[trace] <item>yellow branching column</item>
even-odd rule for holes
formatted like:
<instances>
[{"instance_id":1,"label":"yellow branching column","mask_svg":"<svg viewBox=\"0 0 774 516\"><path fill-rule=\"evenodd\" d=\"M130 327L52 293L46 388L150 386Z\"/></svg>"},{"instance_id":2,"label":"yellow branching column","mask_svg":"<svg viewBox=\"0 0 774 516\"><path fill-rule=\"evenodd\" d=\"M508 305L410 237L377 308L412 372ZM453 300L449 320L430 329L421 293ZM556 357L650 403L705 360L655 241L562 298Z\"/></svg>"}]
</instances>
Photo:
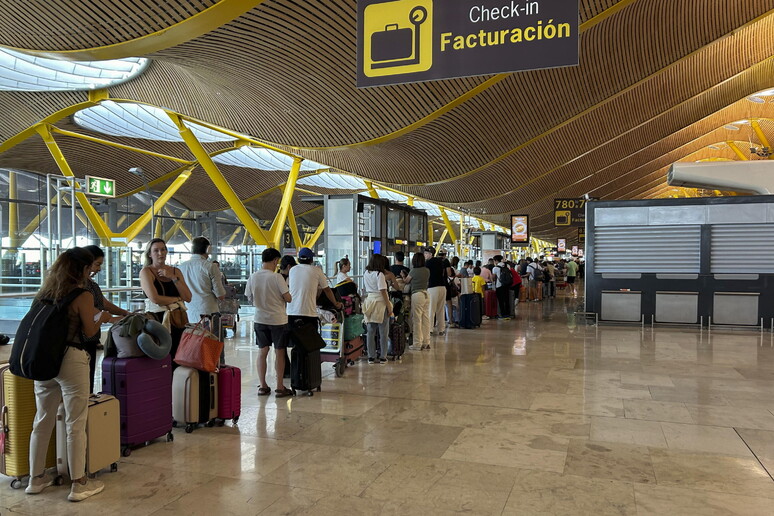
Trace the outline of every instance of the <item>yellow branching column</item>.
<instances>
[{"instance_id":1,"label":"yellow branching column","mask_svg":"<svg viewBox=\"0 0 774 516\"><path fill-rule=\"evenodd\" d=\"M272 224L270 231L271 237L275 247L279 247L282 240L282 236L286 223L288 219L288 215L291 210L291 204L302 161L302 158L295 158L289 174L288 179L284 186L283 195L278 212ZM297 228L294 230L297 232Z\"/></svg>"},{"instance_id":2,"label":"yellow branching column","mask_svg":"<svg viewBox=\"0 0 774 516\"><path fill-rule=\"evenodd\" d=\"M207 174L221 193L240 221L244 225L247 232L258 245L275 245L267 237L244 205L191 130L185 124L181 117L177 113L166 112L177 127L184 141Z\"/></svg>"}]
</instances>

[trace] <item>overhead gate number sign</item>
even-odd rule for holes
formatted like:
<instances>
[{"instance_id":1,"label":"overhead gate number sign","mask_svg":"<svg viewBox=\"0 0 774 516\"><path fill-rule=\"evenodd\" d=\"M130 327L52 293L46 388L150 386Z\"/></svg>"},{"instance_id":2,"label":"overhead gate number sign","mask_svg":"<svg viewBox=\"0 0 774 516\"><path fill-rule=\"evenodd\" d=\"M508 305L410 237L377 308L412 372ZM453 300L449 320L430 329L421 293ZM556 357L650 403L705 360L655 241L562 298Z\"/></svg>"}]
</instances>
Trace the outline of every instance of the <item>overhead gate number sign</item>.
<instances>
[{"instance_id":1,"label":"overhead gate number sign","mask_svg":"<svg viewBox=\"0 0 774 516\"><path fill-rule=\"evenodd\" d=\"M579 58L578 38L579 24L578 0L358 0L358 87L364 87L577 65Z\"/></svg>"},{"instance_id":2,"label":"overhead gate number sign","mask_svg":"<svg viewBox=\"0 0 774 516\"><path fill-rule=\"evenodd\" d=\"M579 199L572 198L568 199L554 199L554 224L556 227L585 226L585 209L586 199Z\"/></svg>"}]
</instances>

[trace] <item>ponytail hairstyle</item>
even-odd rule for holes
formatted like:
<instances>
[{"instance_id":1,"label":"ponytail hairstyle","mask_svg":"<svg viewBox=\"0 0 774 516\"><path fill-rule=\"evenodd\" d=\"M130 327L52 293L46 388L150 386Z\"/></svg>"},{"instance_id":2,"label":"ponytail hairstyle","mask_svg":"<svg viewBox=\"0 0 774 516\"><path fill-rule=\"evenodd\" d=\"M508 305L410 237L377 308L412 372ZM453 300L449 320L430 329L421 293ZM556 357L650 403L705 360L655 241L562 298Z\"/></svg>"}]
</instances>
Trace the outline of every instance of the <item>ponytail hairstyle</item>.
<instances>
[{"instance_id":1,"label":"ponytail hairstyle","mask_svg":"<svg viewBox=\"0 0 774 516\"><path fill-rule=\"evenodd\" d=\"M335 271L337 274L341 272L341 268L345 266L350 265L350 261L349 259L345 257L346 258L341 258L339 261L335 262Z\"/></svg>"}]
</instances>

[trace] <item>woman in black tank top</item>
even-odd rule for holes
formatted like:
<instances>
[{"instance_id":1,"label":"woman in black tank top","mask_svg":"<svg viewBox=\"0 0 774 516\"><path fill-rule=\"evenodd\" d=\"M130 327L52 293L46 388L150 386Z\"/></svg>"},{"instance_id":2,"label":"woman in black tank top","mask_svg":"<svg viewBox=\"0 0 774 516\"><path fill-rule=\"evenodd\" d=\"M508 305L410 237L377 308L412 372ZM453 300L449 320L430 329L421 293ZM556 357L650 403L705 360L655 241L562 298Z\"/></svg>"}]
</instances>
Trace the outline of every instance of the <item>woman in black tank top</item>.
<instances>
[{"instance_id":1,"label":"woman in black tank top","mask_svg":"<svg viewBox=\"0 0 774 516\"><path fill-rule=\"evenodd\" d=\"M167 249L165 241L157 238L150 241L145 253L145 266L140 272L140 278L142 289L150 301L158 305L168 305L180 301L191 302L191 293L179 269L166 265ZM171 355L174 359L184 329L171 327L172 341ZM164 316L164 311L152 313L160 323Z\"/></svg>"}]
</instances>

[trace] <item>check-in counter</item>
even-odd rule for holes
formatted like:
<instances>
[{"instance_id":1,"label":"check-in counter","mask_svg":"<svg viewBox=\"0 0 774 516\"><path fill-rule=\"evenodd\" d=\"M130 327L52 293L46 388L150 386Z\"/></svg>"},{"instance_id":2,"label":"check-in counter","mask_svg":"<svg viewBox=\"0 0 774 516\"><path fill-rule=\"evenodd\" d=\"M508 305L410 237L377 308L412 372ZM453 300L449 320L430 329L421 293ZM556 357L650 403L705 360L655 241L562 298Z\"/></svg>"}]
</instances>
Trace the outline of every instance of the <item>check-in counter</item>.
<instances>
[{"instance_id":1,"label":"check-in counter","mask_svg":"<svg viewBox=\"0 0 774 516\"><path fill-rule=\"evenodd\" d=\"M641 309L642 301L642 292L638 291L622 290L603 290L601 297L601 305L600 320L605 321L638 322L642 320L642 313Z\"/></svg>"},{"instance_id":2,"label":"check-in counter","mask_svg":"<svg viewBox=\"0 0 774 516\"><path fill-rule=\"evenodd\" d=\"M760 324L759 315L759 309L760 293L732 292L715 292L713 297L712 324L720 324L740 326L756 326Z\"/></svg>"},{"instance_id":3,"label":"check-in counter","mask_svg":"<svg viewBox=\"0 0 774 516\"><path fill-rule=\"evenodd\" d=\"M657 291L655 302L655 322L662 323L697 324L699 321L699 293L687 291Z\"/></svg>"}]
</instances>

